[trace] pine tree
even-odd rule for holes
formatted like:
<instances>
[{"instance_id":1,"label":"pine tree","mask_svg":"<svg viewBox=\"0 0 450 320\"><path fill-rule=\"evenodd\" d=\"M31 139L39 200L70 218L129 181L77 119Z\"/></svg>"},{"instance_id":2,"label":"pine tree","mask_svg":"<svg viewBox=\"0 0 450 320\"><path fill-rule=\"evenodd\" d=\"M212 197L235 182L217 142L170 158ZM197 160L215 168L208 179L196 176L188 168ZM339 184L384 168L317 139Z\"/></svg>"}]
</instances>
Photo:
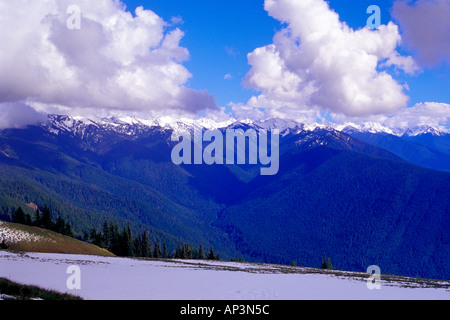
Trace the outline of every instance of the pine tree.
<instances>
[{"instance_id":1,"label":"pine tree","mask_svg":"<svg viewBox=\"0 0 450 320\"><path fill-rule=\"evenodd\" d=\"M42 215L41 226L46 229L51 229L52 227L52 222L50 210L48 206L46 205L45 205L42 211Z\"/></svg>"},{"instance_id":2,"label":"pine tree","mask_svg":"<svg viewBox=\"0 0 450 320\"><path fill-rule=\"evenodd\" d=\"M144 231L141 237L141 252L143 257L152 257L151 249L150 246L150 242L147 231Z\"/></svg>"},{"instance_id":3,"label":"pine tree","mask_svg":"<svg viewBox=\"0 0 450 320\"><path fill-rule=\"evenodd\" d=\"M137 257L144 257L143 253L142 248L141 240L142 236L140 233L139 236L138 234L134 240L134 250L135 248L134 256Z\"/></svg>"},{"instance_id":4,"label":"pine tree","mask_svg":"<svg viewBox=\"0 0 450 320\"><path fill-rule=\"evenodd\" d=\"M102 236L101 232L97 232L95 226L91 229L90 236L91 243L100 247L102 247Z\"/></svg>"},{"instance_id":5,"label":"pine tree","mask_svg":"<svg viewBox=\"0 0 450 320\"><path fill-rule=\"evenodd\" d=\"M327 269L330 270L334 270L334 269L331 263L331 259L329 258L328 257L327 264Z\"/></svg>"},{"instance_id":6,"label":"pine tree","mask_svg":"<svg viewBox=\"0 0 450 320\"><path fill-rule=\"evenodd\" d=\"M327 269L327 258L325 253L324 256L323 255L322 260L321 269Z\"/></svg>"},{"instance_id":7,"label":"pine tree","mask_svg":"<svg viewBox=\"0 0 450 320\"><path fill-rule=\"evenodd\" d=\"M19 207L15 212L13 215L13 222L16 223L21 224L25 224L25 215L21 207Z\"/></svg>"},{"instance_id":8,"label":"pine tree","mask_svg":"<svg viewBox=\"0 0 450 320\"><path fill-rule=\"evenodd\" d=\"M202 244L200 244L200 247L198 253L198 259L205 260L205 255Z\"/></svg>"},{"instance_id":9,"label":"pine tree","mask_svg":"<svg viewBox=\"0 0 450 320\"><path fill-rule=\"evenodd\" d=\"M183 244L182 249L182 258L184 259L188 259L188 248L187 244Z\"/></svg>"},{"instance_id":10,"label":"pine tree","mask_svg":"<svg viewBox=\"0 0 450 320\"><path fill-rule=\"evenodd\" d=\"M331 263L331 260L328 256L328 259L325 253L322 259L321 269L333 270L333 267Z\"/></svg>"},{"instance_id":11,"label":"pine tree","mask_svg":"<svg viewBox=\"0 0 450 320\"><path fill-rule=\"evenodd\" d=\"M25 213L25 224L31 226L32 224L32 220L31 216L27 213L26 215Z\"/></svg>"},{"instance_id":12,"label":"pine tree","mask_svg":"<svg viewBox=\"0 0 450 320\"><path fill-rule=\"evenodd\" d=\"M167 246L164 240L163 245L163 250L162 257L165 259L169 258L168 257Z\"/></svg>"},{"instance_id":13,"label":"pine tree","mask_svg":"<svg viewBox=\"0 0 450 320\"><path fill-rule=\"evenodd\" d=\"M157 258L157 259L161 258L161 251L160 246L157 240L156 239L154 245L153 258Z\"/></svg>"},{"instance_id":14,"label":"pine tree","mask_svg":"<svg viewBox=\"0 0 450 320\"><path fill-rule=\"evenodd\" d=\"M105 220L103 224L103 227L102 232L103 230L102 237L103 247L108 250L110 249L111 245L111 235L109 226L107 221Z\"/></svg>"},{"instance_id":15,"label":"pine tree","mask_svg":"<svg viewBox=\"0 0 450 320\"><path fill-rule=\"evenodd\" d=\"M180 259L184 258L182 256L182 250L180 246L180 244L179 242L175 251L174 258L176 259Z\"/></svg>"},{"instance_id":16,"label":"pine tree","mask_svg":"<svg viewBox=\"0 0 450 320\"><path fill-rule=\"evenodd\" d=\"M121 243L119 229L117 223L115 224L111 221L109 226L109 230L111 238L111 247L110 251L115 254L120 256L120 251Z\"/></svg>"},{"instance_id":17,"label":"pine tree","mask_svg":"<svg viewBox=\"0 0 450 320\"><path fill-rule=\"evenodd\" d=\"M133 235L129 224L128 225L126 229L125 227L123 232L122 239L122 251L123 251L122 255L124 256L133 257L135 252Z\"/></svg>"},{"instance_id":18,"label":"pine tree","mask_svg":"<svg viewBox=\"0 0 450 320\"><path fill-rule=\"evenodd\" d=\"M132 232L129 223L127 227L128 243L128 252L127 256L131 257L135 256L134 240Z\"/></svg>"},{"instance_id":19,"label":"pine tree","mask_svg":"<svg viewBox=\"0 0 450 320\"><path fill-rule=\"evenodd\" d=\"M55 230L54 231L59 233L64 234L65 226L65 220L58 216L56 220L55 226Z\"/></svg>"},{"instance_id":20,"label":"pine tree","mask_svg":"<svg viewBox=\"0 0 450 320\"><path fill-rule=\"evenodd\" d=\"M129 250L128 245L129 247L127 231L126 227L124 227L122 232L120 234L120 245L119 256L125 256L128 254Z\"/></svg>"},{"instance_id":21,"label":"pine tree","mask_svg":"<svg viewBox=\"0 0 450 320\"><path fill-rule=\"evenodd\" d=\"M185 245L185 251L186 259L193 259L193 248L191 244L190 246L187 242Z\"/></svg>"},{"instance_id":22,"label":"pine tree","mask_svg":"<svg viewBox=\"0 0 450 320\"><path fill-rule=\"evenodd\" d=\"M89 241L94 244L95 244L97 237L97 232L95 226L94 226L89 233Z\"/></svg>"},{"instance_id":23,"label":"pine tree","mask_svg":"<svg viewBox=\"0 0 450 320\"><path fill-rule=\"evenodd\" d=\"M87 231L85 230L83 231L83 235L82 237L83 241L88 242L89 240L89 235Z\"/></svg>"},{"instance_id":24,"label":"pine tree","mask_svg":"<svg viewBox=\"0 0 450 320\"><path fill-rule=\"evenodd\" d=\"M216 260L216 256L214 254L213 247L211 244L210 253L208 255L207 259L210 260Z\"/></svg>"},{"instance_id":25,"label":"pine tree","mask_svg":"<svg viewBox=\"0 0 450 320\"><path fill-rule=\"evenodd\" d=\"M72 229L72 228L69 222L66 222L65 225L64 229L63 234L70 237L74 237L74 235Z\"/></svg>"},{"instance_id":26,"label":"pine tree","mask_svg":"<svg viewBox=\"0 0 450 320\"><path fill-rule=\"evenodd\" d=\"M40 212L38 208L35 213L35 216L34 225L39 227L41 225L41 221Z\"/></svg>"}]
</instances>

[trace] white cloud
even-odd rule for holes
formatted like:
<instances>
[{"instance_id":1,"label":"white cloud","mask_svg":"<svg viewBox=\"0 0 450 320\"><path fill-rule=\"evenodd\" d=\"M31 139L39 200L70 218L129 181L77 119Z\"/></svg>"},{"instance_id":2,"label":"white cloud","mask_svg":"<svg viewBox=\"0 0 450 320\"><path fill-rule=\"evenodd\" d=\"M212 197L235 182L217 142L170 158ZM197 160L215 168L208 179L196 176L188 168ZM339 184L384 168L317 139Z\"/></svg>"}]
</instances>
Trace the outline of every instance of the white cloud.
<instances>
[{"instance_id":1,"label":"white cloud","mask_svg":"<svg viewBox=\"0 0 450 320\"><path fill-rule=\"evenodd\" d=\"M32 124L36 124L39 122L46 120L46 116L27 105L22 103L1 103L0 106L0 129L11 128L17 129L25 127Z\"/></svg>"},{"instance_id":2,"label":"white cloud","mask_svg":"<svg viewBox=\"0 0 450 320\"><path fill-rule=\"evenodd\" d=\"M240 54L239 50L232 46L225 46L224 48L226 53L228 53L226 54L232 57L235 58Z\"/></svg>"},{"instance_id":3,"label":"white cloud","mask_svg":"<svg viewBox=\"0 0 450 320\"><path fill-rule=\"evenodd\" d=\"M450 1L446 0L418 0L414 2L408 1L395 1L392 14L398 22L403 32L403 38L405 47L414 51L417 55L417 59L420 64L424 66L434 66L442 62L446 62L450 66Z\"/></svg>"},{"instance_id":4,"label":"white cloud","mask_svg":"<svg viewBox=\"0 0 450 320\"><path fill-rule=\"evenodd\" d=\"M406 107L400 108L394 115L374 115L362 118L353 118L338 114L333 114L331 117L334 122L343 124L348 123L364 124L365 123L376 123L389 128L405 129L423 126L430 126L442 129L446 132L446 127L450 120L450 104L433 102L427 102L423 103L419 103L411 107Z\"/></svg>"},{"instance_id":5,"label":"white cloud","mask_svg":"<svg viewBox=\"0 0 450 320\"><path fill-rule=\"evenodd\" d=\"M397 82L383 67L393 66L408 73L415 73L418 69L412 58L401 56L396 49L401 40L398 28L393 22L381 26L377 32L366 28L354 30L339 20L338 14L331 10L324 0L265 0L265 8L272 17L287 25L284 29L276 33L272 44L256 49L247 56L251 69L243 81L247 86L262 93L258 96L254 97L247 103L248 107L263 108L266 114L295 118L298 113L324 111L358 117L374 114L388 114L406 106L409 99L404 92L405 86Z\"/></svg>"},{"instance_id":6,"label":"white cloud","mask_svg":"<svg viewBox=\"0 0 450 320\"><path fill-rule=\"evenodd\" d=\"M10 102L25 101L31 105L35 103L74 110L86 109L134 111L154 113L197 113L202 110L217 108L215 98L206 91L196 91L185 86L192 76L182 63L189 58L189 51L179 45L184 34L181 30L170 25L152 11L138 8L134 16L126 10L121 2L114 0L48 0L44 1L24 0L9 1L0 0L0 75L0 102ZM69 16L66 11L70 5L77 5L81 10L81 30L69 30L66 23Z\"/></svg>"},{"instance_id":7,"label":"white cloud","mask_svg":"<svg viewBox=\"0 0 450 320\"><path fill-rule=\"evenodd\" d=\"M450 121L450 104L431 102L424 103L420 103L410 108L401 108L394 116L386 118L385 123L391 127L408 128L412 128L418 126L427 125L432 126L437 128L446 126Z\"/></svg>"},{"instance_id":8,"label":"white cloud","mask_svg":"<svg viewBox=\"0 0 450 320\"><path fill-rule=\"evenodd\" d=\"M182 17L180 16L175 16L171 18L171 23L174 25L181 25L185 23Z\"/></svg>"}]
</instances>

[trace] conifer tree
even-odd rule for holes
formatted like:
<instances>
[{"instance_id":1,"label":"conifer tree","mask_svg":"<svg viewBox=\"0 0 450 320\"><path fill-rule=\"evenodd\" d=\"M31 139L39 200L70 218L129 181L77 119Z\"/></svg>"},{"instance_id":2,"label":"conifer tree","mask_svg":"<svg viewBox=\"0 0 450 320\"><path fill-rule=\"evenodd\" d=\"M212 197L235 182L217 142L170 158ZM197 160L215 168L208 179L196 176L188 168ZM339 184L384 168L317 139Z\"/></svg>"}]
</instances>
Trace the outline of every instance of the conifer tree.
<instances>
[{"instance_id":1,"label":"conifer tree","mask_svg":"<svg viewBox=\"0 0 450 320\"><path fill-rule=\"evenodd\" d=\"M214 254L213 247L211 244L210 253L208 255L207 259L210 260L216 260L216 256Z\"/></svg>"},{"instance_id":2,"label":"conifer tree","mask_svg":"<svg viewBox=\"0 0 450 320\"><path fill-rule=\"evenodd\" d=\"M179 242L175 252L175 255L174 255L176 259L183 259L183 250Z\"/></svg>"},{"instance_id":3,"label":"conifer tree","mask_svg":"<svg viewBox=\"0 0 450 320\"><path fill-rule=\"evenodd\" d=\"M84 230L82 239L84 240L82 241L88 242L89 240L89 233L85 230Z\"/></svg>"},{"instance_id":4,"label":"conifer tree","mask_svg":"<svg viewBox=\"0 0 450 320\"><path fill-rule=\"evenodd\" d=\"M334 270L334 269L331 263L331 259L329 258L328 257L327 264L327 269L330 270Z\"/></svg>"},{"instance_id":5,"label":"conifer tree","mask_svg":"<svg viewBox=\"0 0 450 320\"><path fill-rule=\"evenodd\" d=\"M131 229L129 223L127 227L128 228L124 228L124 232L123 236L124 246L123 250L124 252L123 256L133 257L134 255L135 250L134 245L134 241Z\"/></svg>"},{"instance_id":6,"label":"conifer tree","mask_svg":"<svg viewBox=\"0 0 450 320\"><path fill-rule=\"evenodd\" d=\"M161 251L160 246L157 240L156 239L154 245L153 258L157 258L157 259L161 258Z\"/></svg>"},{"instance_id":7,"label":"conifer tree","mask_svg":"<svg viewBox=\"0 0 450 320\"><path fill-rule=\"evenodd\" d=\"M142 236L140 233L134 240L134 250L135 248L134 256L139 257L144 257L143 253L141 240Z\"/></svg>"},{"instance_id":8,"label":"conifer tree","mask_svg":"<svg viewBox=\"0 0 450 320\"><path fill-rule=\"evenodd\" d=\"M331 263L331 260L328 256L328 259L325 253L322 259L321 269L333 270L333 267Z\"/></svg>"},{"instance_id":9,"label":"conifer tree","mask_svg":"<svg viewBox=\"0 0 450 320\"><path fill-rule=\"evenodd\" d=\"M52 222L50 210L48 206L46 205L45 205L42 211L42 213L41 226L46 229L51 229L52 225Z\"/></svg>"},{"instance_id":10,"label":"conifer tree","mask_svg":"<svg viewBox=\"0 0 450 320\"><path fill-rule=\"evenodd\" d=\"M39 209L36 209L34 223L34 225L39 227L41 223L41 220L40 213Z\"/></svg>"},{"instance_id":11,"label":"conifer tree","mask_svg":"<svg viewBox=\"0 0 450 320\"><path fill-rule=\"evenodd\" d=\"M148 236L147 231L144 231L141 238L141 249L143 257L152 257L150 245L150 241Z\"/></svg>"},{"instance_id":12,"label":"conifer tree","mask_svg":"<svg viewBox=\"0 0 450 320\"><path fill-rule=\"evenodd\" d=\"M21 207L19 207L15 212L13 215L13 222L16 223L21 224L25 224L25 215Z\"/></svg>"},{"instance_id":13,"label":"conifer tree","mask_svg":"<svg viewBox=\"0 0 450 320\"><path fill-rule=\"evenodd\" d=\"M102 235L104 248L109 250L111 247L111 235L109 226L107 221L105 219L103 226L103 233Z\"/></svg>"},{"instance_id":14,"label":"conifer tree","mask_svg":"<svg viewBox=\"0 0 450 320\"><path fill-rule=\"evenodd\" d=\"M25 215L25 224L30 226L32 225L32 221L31 217L28 213L26 214Z\"/></svg>"},{"instance_id":15,"label":"conifer tree","mask_svg":"<svg viewBox=\"0 0 450 320\"><path fill-rule=\"evenodd\" d=\"M74 237L74 235L72 229L72 228L69 222L67 222L66 221L64 230L63 234L70 237Z\"/></svg>"},{"instance_id":16,"label":"conifer tree","mask_svg":"<svg viewBox=\"0 0 450 320\"><path fill-rule=\"evenodd\" d=\"M162 257L165 259L169 258L168 257L167 246L164 240L163 244L163 248Z\"/></svg>"},{"instance_id":17,"label":"conifer tree","mask_svg":"<svg viewBox=\"0 0 450 320\"><path fill-rule=\"evenodd\" d=\"M327 258L325 253L324 256L323 255L322 260L321 269L327 269Z\"/></svg>"},{"instance_id":18,"label":"conifer tree","mask_svg":"<svg viewBox=\"0 0 450 320\"><path fill-rule=\"evenodd\" d=\"M205 255L202 244L200 244L200 247L198 253L198 259L205 260Z\"/></svg>"},{"instance_id":19,"label":"conifer tree","mask_svg":"<svg viewBox=\"0 0 450 320\"><path fill-rule=\"evenodd\" d=\"M54 227L55 231L62 234L64 233L65 226L65 222L59 215L56 220L56 222Z\"/></svg>"},{"instance_id":20,"label":"conifer tree","mask_svg":"<svg viewBox=\"0 0 450 320\"><path fill-rule=\"evenodd\" d=\"M120 249L121 243L119 229L117 222L115 225L111 220L109 227L111 239L111 252L117 255L120 255Z\"/></svg>"}]
</instances>

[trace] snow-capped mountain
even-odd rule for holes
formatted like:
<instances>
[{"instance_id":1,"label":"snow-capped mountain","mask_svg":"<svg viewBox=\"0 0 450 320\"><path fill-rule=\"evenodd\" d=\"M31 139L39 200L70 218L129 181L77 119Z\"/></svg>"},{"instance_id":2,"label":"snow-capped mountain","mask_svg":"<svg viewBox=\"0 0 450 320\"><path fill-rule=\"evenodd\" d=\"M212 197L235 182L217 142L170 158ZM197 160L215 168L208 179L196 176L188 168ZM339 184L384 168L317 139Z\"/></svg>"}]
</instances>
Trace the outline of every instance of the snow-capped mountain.
<instances>
[{"instance_id":1,"label":"snow-capped mountain","mask_svg":"<svg viewBox=\"0 0 450 320\"><path fill-rule=\"evenodd\" d=\"M450 130L445 128L425 125L408 128L390 127L374 122L368 122L361 124L356 124L352 123L341 125L329 123L324 124L318 123L304 123L294 120L274 118L263 120L252 120L248 119L238 120L230 118L224 121L216 121L206 118L202 118L195 120L184 118L177 119L168 116L151 119L145 119L133 117L115 117L95 119L57 115L48 115L48 122L40 124L54 134L58 134L62 132L71 133L82 137L94 129L110 131L130 135L135 135L146 131L151 128L157 128L178 131L185 130L192 131L196 128L207 130L223 129L243 126L258 129L271 130L278 129L282 136L302 131L313 131L317 128L332 130L336 130L344 133L351 134L356 132L361 133L370 133L374 134L383 133L400 137L415 137L426 134L438 137L450 134Z\"/></svg>"},{"instance_id":2,"label":"snow-capped mountain","mask_svg":"<svg viewBox=\"0 0 450 320\"><path fill-rule=\"evenodd\" d=\"M332 145L338 148L358 149L357 141L362 141L368 144L385 150L412 163L428 168L450 172L450 137L449 130L426 125L409 128L393 128L374 122L359 124L350 123L343 125L312 123L302 123L298 121L273 118L262 120L241 119L243 120L229 119L222 121L216 121L206 118L195 120L184 118L176 118L167 116L151 119L145 119L133 117L114 117L94 119L56 115L49 115L47 121L40 126L53 135L67 135L80 138L84 144L84 148L94 151L104 148L108 149L113 145L124 140L134 140L157 133L164 135L166 140L170 140L167 134L171 132L178 133L185 131L193 133L197 130L216 130L239 129L270 130L278 129L282 140L290 139L294 142L290 147L301 149L327 145ZM105 141L106 145L100 146ZM354 139L348 139L350 135Z\"/></svg>"},{"instance_id":3,"label":"snow-capped mountain","mask_svg":"<svg viewBox=\"0 0 450 320\"><path fill-rule=\"evenodd\" d=\"M447 134L450 134L450 130L447 129L437 128L427 125L421 125L423 126L419 126L411 128L405 130L404 135L408 136L409 137L413 137L425 134L430 134L433 136L443 136Z\"/></svg>"},{"instance_id":4,"label":"snow-capped mountain","mask_svg":"<svg viewBox=\"0 0 450 320\"><path fill-rule=\"evenodd\" d=\"M241 120L231 119L223 121L216 121L206 118L202 118L195 120L184 118L176 119L172 117L162 117L148 120L134 117L115 117L95 119L57 115L49 115L47 122L41 123L41 126L45 128L51 133L57 135L63 133L69 133L83 138L95 132L112 132L134 136L152 129L180 131L188 131L192 132L194 129L211 130L243 127L252 128L258 130L271 130L278 129L282 136L303 131L313 131L317 128L333 130L332 126L316 123L305 124L294 120L275 119L257 120L258 121L247 119Z\"/></svg>"},{"instance_id":5,"label":"snow-capped mountain","mask_svg":"<svg viewBox=\"0 0 450 320\"><path fill-rule=\"evenodd\" d=\"M392 135L400 137L405 136L409 137L413 137L425 134L430 134L434 136L442 136L448 134L450 134L450 130L445 128L439 128L428 125L424 125L408 128L392 127L388 127L378 123L368 122L363 124L348 124L336 126L334 127L338 130L347 133L357 132L372 133L374 134L379 133L383 133Z\"/></svg>"},{"instance_id":6,"label":"snow-capped mountain","mask_svg":"<svg viewBox=\"0 0 450 320\"><path fill-rule=\"evenodd\" d=\"M168 118L142 119L127 117L92 119L52 115L41 125L18 129L5 130L0 133L0 203L18 207L22 203L50 203L62 217L70 219L79 234L93 226L100 227L105 219L125 225L129 222L135 231L145 227L157 238L167 241L170 250L175 250L179 240L197 244L211 244L224 257L245 256L246 261L291 263L295 259L307 266L317 266L325 248L341 268L351 270L365 270L368 265L377 264L390 273L450 279L448 268L449 259L439 254L448 242L449 216L443 208L449 208L449 173L422 168L432 166L444 171L450 161L439 152L430 153L429 138L438 147L446 147L445 136L426 135L410 137L376 133L345 133L327 125L278 119L217 122L209 119L193 120ZM170 138L171 130L192 130L197 127L216 129L280 129L279 170L277 175L269 177L260 175L260 165L175 165L170 157L175 143ZM353 248L359 254L348 254L349 243ZM395 152L408 150L401 158ZM422 265L430 265L425 271Z\"/></svg>"}]
</instances>

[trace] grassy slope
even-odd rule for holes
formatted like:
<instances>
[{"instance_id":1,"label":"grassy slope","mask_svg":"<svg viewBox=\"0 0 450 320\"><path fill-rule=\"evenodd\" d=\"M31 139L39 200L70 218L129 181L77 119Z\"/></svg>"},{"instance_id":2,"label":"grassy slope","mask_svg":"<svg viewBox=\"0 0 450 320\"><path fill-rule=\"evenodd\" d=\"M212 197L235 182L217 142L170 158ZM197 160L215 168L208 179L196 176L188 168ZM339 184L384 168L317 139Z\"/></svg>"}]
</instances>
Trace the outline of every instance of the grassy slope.
<instances>
[{"instance_id":1,"label":"grassy slope","mask_svg":"<svg viewBox=\"0 0 450 320\"><path fill-rule=\"evenodd\" d=\"M35 227L12 223L2 222L2 226L10 229L28 233L28 234L44 238L44 240L38 242L30 241L23 241L10 244L8 249L12 250L30 252L51 253L74 254L109 256L114 256L113 254L106 250L94 245L86 243L70 237L61 235L61 234L51 231Z\"/></svg>"},{"instance_id":2,"label":"grassy slope","mask_svg":"<svg viewBox=\"0 0 450 320\"><path fill-rule=\"evenodd\" d=\"M0 292L6 295L11 296L18 300L27 300L39 298L45 300L82 300L81 298L76 296L65 293L62 293L52 290L43 289L39 287L30 285L25 285L7 280L9 279L0 278Z\"/></svg>"}]
</instances>

